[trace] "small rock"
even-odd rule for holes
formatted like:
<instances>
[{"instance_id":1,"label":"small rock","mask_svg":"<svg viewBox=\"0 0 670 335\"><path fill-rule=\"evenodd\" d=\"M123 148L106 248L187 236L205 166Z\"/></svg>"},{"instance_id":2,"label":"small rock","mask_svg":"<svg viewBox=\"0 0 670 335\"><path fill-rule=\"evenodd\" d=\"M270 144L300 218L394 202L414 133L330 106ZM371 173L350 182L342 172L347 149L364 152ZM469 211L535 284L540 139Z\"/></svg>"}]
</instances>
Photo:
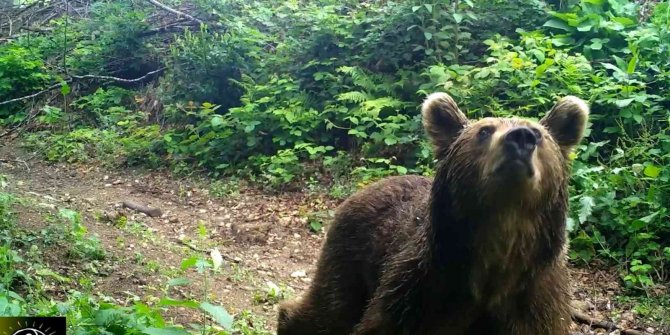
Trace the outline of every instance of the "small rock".
<instances>
[{"instance_id":1,"label":"small rock","mask_svg":"<svg viewBox=\"0 0 670 335\"><path fill-rule=\"evenodd\" d=\"M297 233L296 232L293 236L295 237L293 238L300 239L301 237L301 235Z\"/></svg>"},{"instance_id":2,"label":"small rock","mask_svg":"<svg viewBox=\"0 0 670 335\"><path fill-rule=\"evenodd\" d=\"M301 278L306 277L306 272L303 270L299 270L299 271L292 272L290 276L294 278Z\"/></svg>"},{"instance_id":3,"label":"small rock","mask_svg":"<svg viewBox=\"0 0 670 335\"><path fill-rule=\"evenodd\" d=\"M106 187L111 187L112 185L113 184L108 184L110 183L103 185Z\"/></svg>"},{"instance_id":4,"label":"small rock","mask_svg":"<svg viewBox=\"0 0 670 335\"><path fill-rule=\"evenodd\" d=\"M104 179L105 181L109 179L109 177L110 176L106 175L103 177L103 181Z\"/></svg>"},{"instance_id":5,"label":"small rock","mask_svg":"<svg viewBox=\"0 0 670 335\"><path fill-rule=\"evenodd\" d=\"M55 205L46 203L38 203L38 206L41 207L51 209L55 209L56 207Z\"/></svg>"},{"instance_id":6,"label":"small rock","mask_svg":"<svg viewBox=\"0 0 670 335\"><path fill-rule=\"evenodd\" d=\"M206 209L205 209L199 209L199 213L203 214L208 212L207 211Z\"/></svg>"}]
</instances>

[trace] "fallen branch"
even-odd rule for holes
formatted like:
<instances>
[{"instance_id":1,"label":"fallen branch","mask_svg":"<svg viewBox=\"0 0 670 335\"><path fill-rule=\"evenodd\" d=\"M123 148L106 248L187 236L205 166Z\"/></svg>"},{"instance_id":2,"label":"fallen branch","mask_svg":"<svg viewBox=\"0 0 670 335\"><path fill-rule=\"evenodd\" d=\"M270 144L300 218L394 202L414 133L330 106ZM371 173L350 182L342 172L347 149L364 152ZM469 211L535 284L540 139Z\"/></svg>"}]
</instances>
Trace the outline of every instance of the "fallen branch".
<instances>
[{"instance_id":1,"label":"fallen branch","mask_svg":"<svg viewBox=\"0 0 670 335\"><path fill-rule=\"evenodd\" d=\"M162 215L162 211L159 209L155 208L151 208L132 201L123 201L123 206L130 209L146 214L152 217L159 217Z\"/></svg>"},{"instance_id":2,"label":"fallen branch","mask_svg":"<svg viewBox=\"0 0 670 335\"><path fill-rule=\"evenodd\" d=\"M146 0L150 3L162 9L172 13L176 15L185 17L200 24L204 24L204 21L201 20L194 17L190 15L174 9L163 4L155 0Z\"/></svg>"},{"instance_id":3,"label":"fallen branch","mask_svg":"<svg viewBox=\"0 0 670 335\"><path fill-rule=\"evenodd\" d=\"M588 325L592 328L600 329L604 329L608 332L619 330L621 335L653 335L646 332L629 329L623 330L613 323L608 321L597 320L583 313L573 309L572 312L572 318L575 322Z\"/></svg>"},{"instance_id":4,"label":"fallen branch","mask_svg":"<svg viewBox=\"0 0 670 335\"><path fill-rule=\"evenodd\" d=\"M30 172L30 168L26 161L21 160L17 159L0 159L0 163L20 163L24 164L28 172Z\"/></svg>"},{"instance_id":5,"label":"fallen branch","mask_svg":"<svg viewBox=\"0 0 670 335\"><path fill-rule=\"evenodd\" d=\"M74 79L100 79L109 80L126 83L132 83L140 81L145 79L150 76L163 71L167 68L163 67L156 70L149 72L143 76L138 78L132 79L128 79L115 77L111 76L91 75L86 75L80 76L74 75L69 79L65 80L66 83L70 82ZM57 88L62 86L62 82L49 86L49 87L43 90L26 96L8 100L6 101L0 102L0 106L3 105L28 99L33 98Z\"/></svg>"},{"instance_id":6,"label":"fallen branch","mask_svg":"<svg viewBox=\"0 0 670 335\"><path fill-rule=\"evenodd\" d=\"M585 314L576 310L572 310L572 319L576 322L589 325L590 327L599 329L603 329L610 332L619 328L612 322L596 320Z\"/></svg>"},{"instance_id":7,"label":"fallen branch","mask_svg":"<svg viewBox=\"0 0 670 335\"><path fill-rule=\"evenodd\" d=\"M26 96L18 98L12 99L6 101L0 102L0 106L3 105L28 99L33 98L50 91L54 89L62 86L62 81L61 83L55 84L43 90L33 94Z\"/></svg>"},{"instance_id":8,"label":"fallen branch","mask_svg":"<svg viewBox=\"0 0 670 335\"><path fill-rule=\"evenodd\" d=\"M72 78L79 79L99 79L117 81L115 82L131 83L141 81L152 75L156 74L165 70L167 67L163 67L156 70L149 72L143 76L138 78L132 79L128 79L115 77L111 76L93 75L86 75L80 76L76 75L72 75Z\"/></svg>"}]
</instances>

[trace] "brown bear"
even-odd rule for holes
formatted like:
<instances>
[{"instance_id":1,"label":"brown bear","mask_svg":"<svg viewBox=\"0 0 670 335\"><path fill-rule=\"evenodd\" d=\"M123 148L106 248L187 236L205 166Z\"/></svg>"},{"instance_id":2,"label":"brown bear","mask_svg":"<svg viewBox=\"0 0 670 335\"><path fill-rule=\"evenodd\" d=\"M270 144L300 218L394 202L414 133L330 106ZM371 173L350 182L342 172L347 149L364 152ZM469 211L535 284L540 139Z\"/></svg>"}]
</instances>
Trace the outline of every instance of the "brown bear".
<instances>
[{"instance_id":1,"label":"brown bear","mask_svg":"<svg viewBox=\"0 0 670 335\"><path fill-rule=\"evenodd\" d=\"M570 326L569 279L566 264L566 221L571 150L582 138L589 112L586 102L571 96L562 98L539 123L517 118L488 118L470 122L451 97L444 93L433 93L422 104L423 125L432 142L438 162L434 179L416 176L391 177L373 184L347 199L339 208L327 236L312 285L302 300L282 304L278 315L278 335L354 334L359 335L423 334L476 335L567 335Z\"/></svg>"}]
</instances>

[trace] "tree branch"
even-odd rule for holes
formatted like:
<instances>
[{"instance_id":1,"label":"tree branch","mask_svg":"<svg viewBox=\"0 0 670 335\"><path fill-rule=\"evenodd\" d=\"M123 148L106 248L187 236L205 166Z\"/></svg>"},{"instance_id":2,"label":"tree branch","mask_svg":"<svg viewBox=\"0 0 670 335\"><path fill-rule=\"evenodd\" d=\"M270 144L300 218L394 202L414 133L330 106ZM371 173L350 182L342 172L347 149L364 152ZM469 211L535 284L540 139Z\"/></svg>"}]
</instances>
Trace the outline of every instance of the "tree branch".
<instances>
[{"instance_id":1,"label":"tree branch","mask_svg":"<svg viewBox=\"0 0 670 335\"><path fill-rule=\"evenodd\" d=\"M146 0L150 3L166 11L170 12L179 16L182 16L201 24L204 24L204 21L201 20L190 15L174 9L163 4L156 0Z\"/></svg>"},{"instance_id":2,"label":"tree branch","mask_svg":"<svg viewBox=\"0 0 670 335\"><path fill-rule=\"evenodd\" d=\"M152 75L159 73L165 70L167 67L163 67L156 70L149 72L143 76L138 78L132 79L128 79L115 77L111 76L91 75L82 75L84 76L73 75L70 77L77 79L100 79L116 81L116 82L131 83L141 81Z\"/></svg>"},{"instance_id":3,"label":"tree branch","mask_svg":"<svg viewBox=\"0 0 670 335\"><path fill-rule=\"evenodd\" d=\"M30 95L13 99L8 100L6 101L0 102L0 106L3 105L28 99L33 98L50 91L61 86L62 86L62 81L61 83L55 84L43 90ZM68 80L65 81L68 82Z\"/></svg>"},{"instance_id":4,"label":"tree branch","mask_svg":"<svg viewBox=\"0 0 670 335\"><path fill-rule=\"evenodd\" d=\"M131 83L141 81L154 74L164 71L167 67L163 67L156 70L149 72L143 76L138 78L132 79L128 79L115 77L111 76L89 75L78 76L73 74L70 79L65 80L65 82L70 82L74 79L100 79L116 81L116 82ZM61 86L63 82L56 84L52 85L47 88L43 90L26 96L8 100L6 101L0 102L0 106L3 105L28 99L33 98L50 91Z\"/></svg>"}]
</instances>

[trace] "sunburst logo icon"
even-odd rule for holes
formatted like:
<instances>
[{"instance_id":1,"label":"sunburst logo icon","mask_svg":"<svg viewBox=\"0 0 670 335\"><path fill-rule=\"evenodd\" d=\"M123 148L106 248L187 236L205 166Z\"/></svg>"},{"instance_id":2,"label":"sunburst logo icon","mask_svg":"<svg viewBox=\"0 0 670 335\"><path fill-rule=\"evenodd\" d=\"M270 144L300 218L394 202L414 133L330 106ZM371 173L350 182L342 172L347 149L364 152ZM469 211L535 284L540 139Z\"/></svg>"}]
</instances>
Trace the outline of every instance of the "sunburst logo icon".
<instances>
[{"instance_id":1,"label":"sunburst logo icon","mask_svg":"<svg viewBox=\"0 0 670 335\"><path fill-rule=\"evenodd\" d=\"M65 335L65 318L59 317L12 317L8 318L0 318L0 335Z\"/></svg>"}]
</instances>

